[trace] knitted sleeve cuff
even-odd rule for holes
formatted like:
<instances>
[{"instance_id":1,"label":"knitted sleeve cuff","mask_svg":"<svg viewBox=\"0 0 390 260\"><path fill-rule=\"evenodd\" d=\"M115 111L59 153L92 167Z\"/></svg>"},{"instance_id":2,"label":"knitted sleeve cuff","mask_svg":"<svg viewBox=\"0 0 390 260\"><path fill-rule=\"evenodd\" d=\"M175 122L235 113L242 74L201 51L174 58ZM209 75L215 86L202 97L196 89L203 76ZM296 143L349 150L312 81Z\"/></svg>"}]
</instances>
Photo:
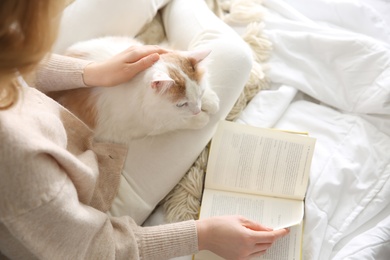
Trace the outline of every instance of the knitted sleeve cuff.
<instances>
[{"instance_id":1,"label":"knitted sleeve cuff","mask_svg":"<svg viewBox=\"0 0 390 260\"><path fill-rule=\"evenodd\" d=\"M149 227L139 227L137 231L138 242L140 250L141 259L167 259L180 256L190 255L198 252L198 240L195 220L190 220L181 222Z\"/></svg>"},{"instance_id":2,"label":"knitted sleeve cuff","mask_svg":"<svg viewBox=\"0 0 390 260\"><path fill-rule=\"evenodd\" d=\"M33 84L36 88L44 92L63 90L85 87L86 86L83 80L83 73L85 66L93 61L84 60L60 55L55 54L51 54L39 67L36 73Z\"/></svg>"}]
</instances>

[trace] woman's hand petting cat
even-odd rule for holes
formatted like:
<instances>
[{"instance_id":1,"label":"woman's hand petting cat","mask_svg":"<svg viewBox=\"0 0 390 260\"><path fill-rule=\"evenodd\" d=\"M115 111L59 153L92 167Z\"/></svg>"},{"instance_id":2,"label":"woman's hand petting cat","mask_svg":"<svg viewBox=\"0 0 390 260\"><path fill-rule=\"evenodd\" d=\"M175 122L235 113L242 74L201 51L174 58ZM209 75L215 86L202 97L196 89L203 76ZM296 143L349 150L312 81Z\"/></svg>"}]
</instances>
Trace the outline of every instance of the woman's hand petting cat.
<instances>
[{"instance_id":1,"label":"woman's hand petting cat","mask_svg":"<svg viewBox=\"0 0 390 260\"><path fill-rule=\"evenodd\" d=\"M289 233L288 229L273 230L253 221L247 219L241 216L221 216L198 220L196 221L198 236L198 244L199 250L208 250L213 252L226 259L243 260L252 259L253 257L263 255L266 251L275 241Z\"/></svg>"},{"instance_id":2,"label":"woman's hand petting cat","mask_svg":"<svg viewBox=\"0 0 390 260\"><path fill-rule=\"evenodd\" d=\"M159 60L159 54L167 53L167 50L155 45L147 45L143 46L133 46L105 61L101 62L93 62L87 65L84 69L83 78L85 85L93 87L95 86L106 87L112 87L128 81L138 73L153 65L155 62Z\"/></svg>"}]
</instances>

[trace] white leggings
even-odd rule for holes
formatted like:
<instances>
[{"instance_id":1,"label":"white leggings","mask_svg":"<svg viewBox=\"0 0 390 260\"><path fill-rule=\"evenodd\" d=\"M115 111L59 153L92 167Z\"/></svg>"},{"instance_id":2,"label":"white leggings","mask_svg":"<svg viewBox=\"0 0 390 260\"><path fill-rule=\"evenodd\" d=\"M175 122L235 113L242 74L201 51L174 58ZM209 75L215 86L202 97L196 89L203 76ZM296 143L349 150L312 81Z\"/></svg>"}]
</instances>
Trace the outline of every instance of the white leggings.
<instances>
[{"instance_id":1,"label":"white leggings","mask_svg":"<svg viewBox=\"0 0 390 260\"><path fill-rule=\"evenodd\" d=\"M140 225L148 217L155 207L172 189L180 180L191 166L205 146L211 139L218 121L225 118L233 106L248 79L252 63L252 57L251 50L238 34L214 15L203 0L77 0L64 11L63 21L55 51L60 52L73 43L78 41L106 35L136 35L143 25L152 20L158 9L162 8L162 14L165 31L170 45L177 49L186 50L206 46L212 50L208 67L211 85L220 98L220 109L218 113L213 115L208 125L200 130L184 130L158 136L132 141L129 145L129 150L122 176L120 190L109 213L114 216L129 215Z\"/></svg>"}]
</instances>

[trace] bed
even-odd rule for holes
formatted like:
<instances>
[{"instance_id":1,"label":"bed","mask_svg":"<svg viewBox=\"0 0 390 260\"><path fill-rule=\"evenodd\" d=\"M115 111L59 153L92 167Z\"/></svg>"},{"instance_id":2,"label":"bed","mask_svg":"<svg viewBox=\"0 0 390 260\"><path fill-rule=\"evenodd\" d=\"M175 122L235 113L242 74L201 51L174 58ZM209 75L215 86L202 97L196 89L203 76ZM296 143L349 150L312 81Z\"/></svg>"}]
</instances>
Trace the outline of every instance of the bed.
<instances>
[{"instance_id":1,"label":"bed","mask_svg":"<svg viewBox=\"0 0 390 260\"><path fill-rule=\"evenodd\" d=\"M390 0L283 0L248 1L258 6L251 11L254 16L238 21L229 12L238 1L222 1L216 6L216 1L210 1L210 7L241 34L245 32L255 19L262 27L262 44L268 48L257 61L262 70L252 74L259 76L261 88L247 100L244 107L233 120L242 123L262 127L306 131L317 140L311 171L310 180L305 202L305 222L302 259L390 259L390 31ZM178 190L172 192L144 225L153 225L168 221L185 219L196 215L196 210L178 202ZM187 196L181 197L187 202L192 195L194 201L198 201L202 183L190 183L198 188L194 195L187 189ZM189 215L179 215L178 219L172 219L179 211L192 211ZM182 208L172 208L172 199ZM179 259L192 259L188 256ZM237 12L242 15L243 8Z\"/></svg>"}]
</instances>

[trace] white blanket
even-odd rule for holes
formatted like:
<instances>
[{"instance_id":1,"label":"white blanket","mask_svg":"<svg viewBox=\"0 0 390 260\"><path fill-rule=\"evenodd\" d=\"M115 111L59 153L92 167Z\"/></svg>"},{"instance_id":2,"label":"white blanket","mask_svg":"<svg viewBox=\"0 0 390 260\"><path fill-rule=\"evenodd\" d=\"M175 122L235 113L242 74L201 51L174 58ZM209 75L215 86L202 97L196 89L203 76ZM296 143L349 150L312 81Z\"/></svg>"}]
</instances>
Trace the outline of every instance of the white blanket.
<instances>
[{"instance_id":1,"label":"white blanket","mask_svg":"<svg viewBox=\"0 0 390 260\"><path fill-rule=\"evenodd\" d=\"M306 201L303 249L303 259L390 259L390 42L390 0L378 0L345 1L338 0L267 0L263 2L268 12L265 18L265 31L273 45L268 74L272 82L272 89L260 92L251 102L237 121L252 125L302 131L307 131L317 140Z\"/></svg>"}]
</instances>

